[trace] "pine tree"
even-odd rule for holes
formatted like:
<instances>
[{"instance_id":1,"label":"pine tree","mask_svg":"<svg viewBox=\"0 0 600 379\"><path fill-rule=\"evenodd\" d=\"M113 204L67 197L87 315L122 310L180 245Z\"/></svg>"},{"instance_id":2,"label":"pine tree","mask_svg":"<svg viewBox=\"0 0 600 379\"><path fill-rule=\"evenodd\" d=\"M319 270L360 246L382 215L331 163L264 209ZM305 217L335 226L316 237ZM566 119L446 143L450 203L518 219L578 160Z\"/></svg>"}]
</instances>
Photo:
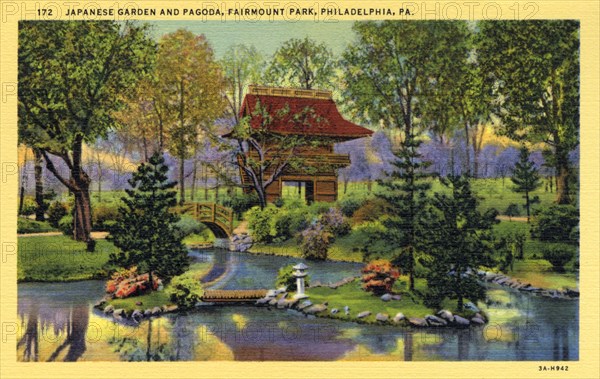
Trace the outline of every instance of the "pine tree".
<instances>
[{"instance_id":1,"label":"pine tree","mask_svg":"<svg viewBox=\"0 0 600 379\"><path fill-rule=\"evenodd\" d=\"M384 188L376 194L389 205L382 223L385 228L381 235L372 235L364 246L365 258L386 258L409 275L409 290L414 291L414 283L416 256L422 251L421 244L424 234L422 213L427 204L426 191L431 188L431 183L422 180L427 176L423 171L429 164L423 161L418 149L422 142L412 134L408 134L405 138L399 151L394 155L398 158L392 163L397 169L391 173L389 180L379 181L379 185ZM376 240L385 241L383 250L381 243L375 243Z\"/></svg>"},{"instance_id":2,"label":"pine tree","mask_svg":"<svg viewBox=\"0 0 600 379\"><path fill-rule=\"evenodd\" d=\"M511 189L515 192L524 193L525 202L525 206L527 214L527 222L530 221L530 205L540 200L536 197L530 200L530 193L540 187L542 183L537 170L533 162L529 160L530 153L526 146L521 146L519 160L515 165L513 171L512 182L516 185Z\"/></svg>"},{"instance_id":3,"label":"pine tree","mask_svg":"<svg viewBox=\"0 0 600 379\"><path fill-rule=\"evenodd\" d=\"M485 296L485 291L477 277L476 272L481 265L489 266L493 264L491 256L493 249L492 226L496 222L497 211L492 209L482 214L477 209L477 200L471 189L467 176L451 176L441 180L442 184L450 190L450 195L443 193L436 193L432 201L432 206L427 213L427 221L429 236L427 240L430 258L426 263L429 269L427 276L428 292L426 297L428 305L437 307L445 297L457 299L457 310L462 311L464 299L475 301L481 299Z\"/></svg>"},{"instance_id":4,"label":"pine tree","mask_svg":"<svg viewBox=\"0 0 600 379\"><path fill-rule=\"evenodd\" d=\"M176 205L176 193L173 189L177 183L168 181L167 173L169 168L165 164L163 154L155 153L147 163L142 163L129 181L132 189L126 190L128 196L121 198L125 206L119 208L119 217L115 226L111 231L109 238L121 251L111 255L110 262L123 267L137 265L140 272L149 272L150 288L153 288L153 274L157 275L165 281L184 272L189 265L186 249L181 240L181 234L175 224L180 219L177 215L170 212L169 208Z\"/></svg>"}]
</instances>

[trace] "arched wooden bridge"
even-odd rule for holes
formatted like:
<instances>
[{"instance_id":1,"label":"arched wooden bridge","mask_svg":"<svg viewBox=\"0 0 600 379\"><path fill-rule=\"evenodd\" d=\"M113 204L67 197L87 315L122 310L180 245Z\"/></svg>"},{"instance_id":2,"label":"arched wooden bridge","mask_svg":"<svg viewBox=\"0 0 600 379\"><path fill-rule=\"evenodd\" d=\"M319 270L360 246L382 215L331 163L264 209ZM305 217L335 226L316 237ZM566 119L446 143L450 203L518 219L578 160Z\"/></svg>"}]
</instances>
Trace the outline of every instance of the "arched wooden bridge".
<instances>
[{"instance_id":1,"label":"arched wooden bridge","mask_svg":"<svg viewBox=\"0 0 600 379\"><path fill-rule=\"evenodd\" d=\"M180 212L183 213L192 215L196 220L204 224L212 231L216 238L229 238L233 232L233 210L218 204L206 202L208 203L186 203L180 208Z\"/></svg>"}]
</instances>

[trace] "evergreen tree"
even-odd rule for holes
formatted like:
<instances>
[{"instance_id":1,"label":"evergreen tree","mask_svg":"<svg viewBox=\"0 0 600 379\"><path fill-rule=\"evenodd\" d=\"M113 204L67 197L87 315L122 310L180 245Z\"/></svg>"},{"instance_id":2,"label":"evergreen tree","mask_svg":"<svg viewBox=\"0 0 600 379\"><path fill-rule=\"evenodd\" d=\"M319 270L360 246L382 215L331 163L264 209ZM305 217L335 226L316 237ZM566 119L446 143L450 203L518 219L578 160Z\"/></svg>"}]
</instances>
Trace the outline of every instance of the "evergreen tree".
<instances>
[{"instance_id":1,"label":"evergreen tree","mask_svg":"<svg viewBox=\"0 0 600 379\"><path fill-rule=\"evenodd\" d=\"M111 255L110 262L126 268L136 264L141 272L149 272L150 288L153 288L153 275L155 274L165 280L184 272L189 265L186 249L181 240L181 234L175 224L180 219L177 215L169 212L169 208L176 205L176 193L173 189L177 183L168 181L168 168L165 164L164 157L157 152L151 157L147 163L142 163L129 181L132 189L126 190L128 196L121 198L125 206L119 208L119 217L114 227L111 231L109 238L121 251Z\"/></svg>"},{"instance_id":2,"label":"evergreen tree","mask_svg":"<svg viewBox=\"0 0 600 379\"><path fill-rule=\"evenodd\" d=\"M429 165L423 161L418 151L421 141L411 133L406 136L399 151L395 154L397 159L392 163L396 168L389 179L378 182L383 189L376 195L384 200L390 206L386 211L386 217L381 220L385 230L380 233L376 233L370 237L364 247L365 259L384 258L389 259L394 265L398 266L409 275L409 290L414 291L415 258L422 249L421 241L424 237L423 219L422 215L426 205L426 191L431 188L431 184L422 180L426 175L423 170ZM385 241L383 250L381 243L374 243L374 240Z\"/></svg>"},{"instance_id":3,"label":"evergreen tree","mask_svg":"<svg viewBox=\"0 0 600 379\"><path fill-rule=\"evenodd\" d=\"M530 205L540 200L536 197L530 200L530 193L540 187L542 183L537 170L533 162L529 160L530 153L526 146L521 146L519 160L515 165L513 171L513 175L511 179L514 184L513 191L520 193L524 193L525 202L525 206L527 214L527 221L530 222Z\"/></svg>"},{"instance_id":4,"label":"evergreen tree","mask_svg":"<svg viewBox=\"0 0 600 379\"><path fill-rule=\"evenodd\" d=\"M450 194L436 193L432 201L432 206L427 214L429 238L427 240L430 258L426 263L429 267L427 278L429 291L427 295L428 305L437 307L445 297L457 299L457 310L462 311L464 298L474 301L484 298L485 290L478 279L476 273L477 269L482 265L492 266L493 262L491 256L493 243L492 226L496 222L497 211L492 209L482 214L477 209L477 200L471 189L468 178L464 176L451 176L440 181L450 190Z\"/></svg>"}]
</instances>

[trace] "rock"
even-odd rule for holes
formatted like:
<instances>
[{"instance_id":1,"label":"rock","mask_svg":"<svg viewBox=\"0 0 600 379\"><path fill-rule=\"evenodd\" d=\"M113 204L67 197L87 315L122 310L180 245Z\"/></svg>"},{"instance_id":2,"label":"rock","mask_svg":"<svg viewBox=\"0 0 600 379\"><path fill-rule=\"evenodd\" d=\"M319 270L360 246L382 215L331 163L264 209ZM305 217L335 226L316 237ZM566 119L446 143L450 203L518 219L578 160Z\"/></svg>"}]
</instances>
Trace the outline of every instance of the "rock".
<instances>
[{"instance_id":1,"label":"rock","mask_svg":"<svg viewBox=\"0 0 600 379\"><path fill-rule=\"evenodd\" d=\"M313 303L309 300L304 300L297 308L300 310L302 310L309 307L313 305Z\"/></svg>"},{"instance_id":2,"label":"rock","mask_svg":"<svg viewBox=\"0 0 600 379\"><path fill-rule=\"evenodd\" d=\"M474 304L471 302L466 302L468 303L464 304L464 308L473 312L480 312L479 308Z\"/></svg>"},{"instance_id":3,"label":"rock","mask_svg":"<svg viewBox=\"0 0 600 379\"><path fill-rule=\"evenodd\" d=\"M477 317L485 321L486 320L486 316L485 318L481 313L477 313L472 317Z\"/></svg>"},{"instance_id":4,"label":"rock","mask_svg":"<svg viewBox=\"0 0 600 379\"><path fill-rule=\"evenodd\" d=\"M393 322L397 323L405 319L406 318L404 314L402 312L398 312L394 317L392 320Z\"/></svg>"},{"instance_id":5,"label":"rock","mask_svg":"<svg viewBox=\"0 0 600 379\"><path fill-rule=\"evenodd\" d=\"M277 294L276 290L269 290L265 296L265 297L272 298L276 296Z\"/></svg>"},{"instance_id":6,"label":"rock","mask_svg":"<svg viewBox=\"0 0 600 379\"><path fill-rule=\"evenodd\" d=\"M258 299L255 304L258 305L266 306L271 299L272 298L266 297L264 298Z\"/></svg>"},{"instance_id":7,"label":"rock","mask_svg":"<svg viewBox=\"0 0 600 379\"><path fill-rule=\"evenodd\" d=\"M484 325L485 323L485 321L479 317L474 317L472 318L471 319L471 323L473 323L479 325Z\"/></svg>"},{"instance_id":8,"label":"rock","mask_svg":"<svg viewBox=\"0 0 600 379\"><path fill-rule=\"evenodd\" d=\"M421 327L427 327L428 325L427 321L425 319L416 317L413 317L408 319L409 323L414 326Z\"/></svg>"},{"instance_id":9,"label":"rock","mask_svg":"<svg viewBox=\"0 0 600 379\"><path fill-rule=\"evenodd\" d=\"M332 308L334 309L331 309L330 313L333 315L334 314L336 314L340 311L336 308Z\"/></svg>"},{"instance_id":10,"label":"rock","mask_svg":"<svg viewBox=\"0 0 600 379\"><path fill-rule=\"evenodd\" d=\"M453 322L455 325L462 326L468 326L470 325L470 321L460 316L456 315L454 315Z\"/></svg>"},{"instance_id":11,"label":"rock","mask_svg":"<svg viewBox=\"0 0 600 379\"><path fill-rule=\"evenodd\" d=\"M153 309L152 307L151 314L154 315L160 315L162 312L161 308L157 306L156 305Z\"/></svg>"},{"instance_id":12,"label":"rock","mask_svg":"<svg viewBox=\"0 0 600 379\"><path fill-rule=\"evenodd\" d=\"M108 305L108 306L104 308L103 312L106 314L110 314L114 312L114 307L112 305Z\"/></svg>"},{"instance_id":13,"label":"rock","mask_svg":"<svg viewBox=\"0 0 600 379\"><path fill-rule=\"evenodd\" d=\"M445 320L439 317L432 315L428 315L424 317L426 318L425 319L430 326L446 326L448 322Z\"/></svg>"},{"instance_id":14,"label":"rock","mask_svg":"<svg viewBox=\"0 0 600 379\"><path fill-rule=\"evenodd\" d=\"M389 318L388 314L382 313L377 313L375 317L376 320L380 322L386 322Z\"/></svg>"},{"instance_id":15,"label":"rock","mask_svg":"<svg viewBox=\"0 0 600 379\"><path fill-rule=\"evenodd\" d=\"M366 317L370 315L372 313L369 311L362 311L364 312L360 312L356 317L359 319L361 319Z\"/></svg>"},{"instance_id":16,"label":"rock","mask_svg":"<svg viewBox=\"0 0 600 379\"><path fill-rule=\"evenodd\" d=\"M284 303L284 307L289 308L291 308L295 306L299 301L300 300L296 298L292 298L290 299L286 299L286 301Z\"/></svg>"},{"instance_id":17,"label":"rock","mask_svg":"<svg viewBox=\"0 0 600 379\"><path fill-rule=\"evenodd\" d=\"M144 312L144 316L146 317L150 317L152 314L152 310L150 309L146 309Z\"/></svg>"},{"instance_id":18,"label":"rock","mask_svg":"<svg viewBox=\"0 0 600 379\"><path fill-rule=\"evenodd\" d=\"M125 311L126 310L118 308L120 309L115 309L113 312L113 316L117 316L121 317L125 316Z\"/></svg>"},{"instance_id":19,"label":"rock","mask_svg":"<svg viewBox=\"0 0 600 379\"><path fill-rule=\"evenodd\" d=\"M139 321L144 318L144 315L141 310L137 309L133 311L131 315L131 319L135 321Z\"/></svg>"},{"instance_id":20,"label":"rock","mask_svg":"<svg viewBox=\"0 0 600 379\"><path fill-rule=\"evenodd\" d=\"M391 300L392 299L392 295L388 293L385 294L381 296L381 300L386 302Z\"/></svg>"},{"instance_id":21,"label":"rock","mask_svg":"<svg viewBox=\"0 0 600 379\"><path fill-rule=\"evenodd\" d=\"M164 308L165 312L173 312L177 310L178 308L178 306L176 305L166 305Z\"/></svg>"},{"instance_id":22,"label":"rock","mask_svg":"<svg viewBox=\"0 0 600 379\"><path fill-rule=\"evenodd\" d=\"M281 287L277 289L276 292L280 293L278 294L283 294L287 291L287 287Z\"/></svg>"},{"instance_id":23,"label":"rock","mask_svg":"<svg viewBox=\"0 0 600 379\"><path fill-rule=\"evenodd\" d=\"M399 295L392 295L392 300L399 301L402 299L401 295L397 294Z\"/></svg>"},{"instance_id":24,"label":"rock","mask_svg":"<svg viewBox=\"0 0 600 379\"><path fill-rule=\"evenodd\" d=\"M285 298L285 296L283 296L279 298L276 304L277 308L281 309L285 307L288 307L288 299Z\"/></svg>"},{"instance_id":25,"label":"rock","mask_svg":"<svg viewBox=\"0 0 600 379\"><path fill-rule=\"evenodd\" d=\"M280 301L276 298L271 298L271 300L267 303L272 306L276 306L278 301Z\"/></svg>"},{"instance_id":26,"label":"rock","mask_svg":"<svg viewBox=\"0 0 600 379\"><path fill-rule=\"evenodd\" d=\"M349 309L351 309L347 306L344 306L344 309L343 307L345 315L349 315Z\"/></svg>"},{"instance_id":27,"label":"rock","mask_svg":"<svg viewBox=\"0 0 600 379\"><path fill-rule=\"evenodd\" d=\"M566 288L566 295L570 296L571 297L580 297L580 293L578 289Z\"/></svg>"},{"instance_id":28,"label":"rock","mask_svg":"<svg viewBox=\"0 0 600 379\"><path fill-rule=\"evenodd\" d=\"M327 305L323 304L316 304L318 305L313 305L305 309L303 312L307 314L314 314L322 312L326 310L327 310Z\"/></svg>"},{"instance_id":29,"label":"rock","mask_svg":"<svg viewBox=\"0 0 600 379\"><path fill-rule=\"evenodd\" d=\"M138 301L134 304L138 306L140 306L144 304L140 301Z\"/></svg>"},{"instance_id":30,"label":"rock","mask_svg":"<svg viewBox=\"0 0 600 379\"><path fill-rule=\"evenodd\" d=\"M437 314L439 317L447 321L448 322L452 322L453 320L453 315L450 311L446 310L440 310Z\"/></svg>"},{"instance_id":31,"label":"rock","mask_svg":"<svg viewBox=\"0 0 600 379\"><path fill-rule=\"evenodd\" d=\"M94 304L95 309L96 308L101 308L105 303L106 305L106 300L102 299L100 300Z\"/></svg>"}]
</instances>

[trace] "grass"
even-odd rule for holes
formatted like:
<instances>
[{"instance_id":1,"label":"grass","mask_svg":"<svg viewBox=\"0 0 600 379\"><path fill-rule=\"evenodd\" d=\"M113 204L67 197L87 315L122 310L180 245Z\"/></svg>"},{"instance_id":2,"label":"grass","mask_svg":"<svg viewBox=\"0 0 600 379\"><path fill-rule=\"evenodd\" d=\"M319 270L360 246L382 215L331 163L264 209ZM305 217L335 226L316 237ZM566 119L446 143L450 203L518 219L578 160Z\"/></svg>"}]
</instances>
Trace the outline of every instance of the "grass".
<instances>
[{"instance_id":1,"label":"grass","mask_svg":"<svg viewBox=\"0 0 600 379\"><path fill-rule=\"evenodd\" d=\"M105 267L108 261L110 253L118 250L112 243L105 240L97 240L96 252L86 252L86 243L75 241L66 236L58 236L35 236L18 238L18 248L17 275L18 281L30 281L57 282L105 278L107 274Z\"/></svg>"},{"instance_id":2,"label":"grass","mask_svg":"<svg viewBox=\"0 0 600 379\"><path fill-rule=\"evenodd\" d=\"M356 317L360 312L367 311L371 311L370 315L360 321L370 323L376 322L375 317L377 313L387 313L391 320L398 312L402 312L407 318L414 317L423 317L429 314L433 314L435 311L427 307L423 304L420 298L416 293L424 292L426 288L426 280L418 277L415 282L415 293L406 292L407 277L401 277L396 283L394 287L394 291L402 294L402 300L392 300L388 302L382 301L379 296L376 296L369 292L362 290L360 280L356 280L348 284L341 286L336 289L325 287L308 288L307 293L312 304L318 304L328 301L328 308L327 312L323 312L322 316L338 319L352 321L356 321ZM448 301L443 305L450 310L455 311L456 301ZM350 314L346 316L343 309L347 305L350 309ZM339 312L333 315L329 311L334 308L338 308Z\"/></svg>"},{"instance_id":3,"label":"grass","mask_svg":"<svg viewBox=\"0 0 600 379\"><path fill-rule=\"evenodd\" d=\"M18 217L17 222L17 233L20 234L39 233L56 231L58 230L53 227L47 222L42 222L22 217Z\"/></svg>"},{"instance_id":4,"label":"grass","mask_svg":"<svg viewBox=\"0 0 600 379\"><path fill-rule=\"evenodd\" d=\"M163 291L153 291L143 295L131 297L123 299L114 299L109 301L109 304L113 306L116 309L122 308L128 313L129 313L136 309L146 309L156 307L161 307L164 305L174 305L167 294L168 284ZM188 270L180 276L186 277L190 277L194 280L200 281L210 270L213 264L209 262L193 263ZM136 305L137 302L141 302L141 305Z\"/></svg>"},{"instance_id":5,"label":"grass","mask_svg":"<svg viewBox=\"0 0 600 379\"><path fill-rule=\"evenodd\" d=\"M328 259L336 261L357 262L362 262L362 253L354 248L359 245L359 241L356 241L357 236L350 234L346 236L337 238L335 241L330 247L328 251ZM266 244L262 243L255 243L248 252L258 254L267 254L281 256L302 257L300 246L294 238L282 242Z\"/></svg>"}]
</instances>

